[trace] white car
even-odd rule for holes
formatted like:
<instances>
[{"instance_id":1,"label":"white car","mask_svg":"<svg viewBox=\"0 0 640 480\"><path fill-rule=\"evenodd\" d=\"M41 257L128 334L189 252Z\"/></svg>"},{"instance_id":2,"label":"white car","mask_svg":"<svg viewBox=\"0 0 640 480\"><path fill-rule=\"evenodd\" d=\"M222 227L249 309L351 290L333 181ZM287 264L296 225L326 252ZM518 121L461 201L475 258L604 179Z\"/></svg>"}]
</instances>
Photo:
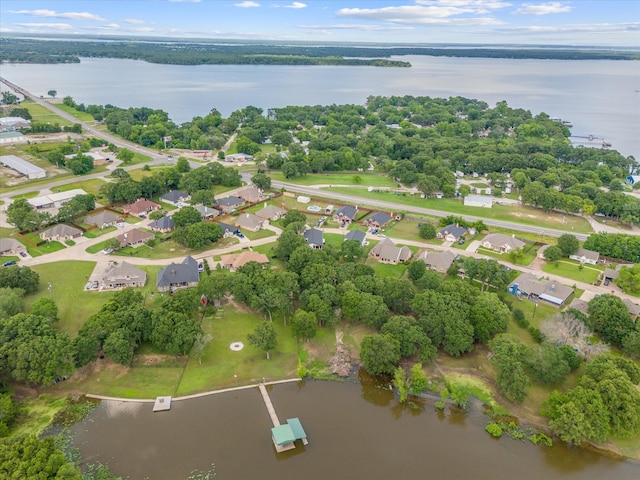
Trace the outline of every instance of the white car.
<instances>
[{"instance_id":1,"label":"white car","mask_svg":"<svg viewBox=\"0 0 640 480\"><path fill-rule=\"evenodd\" d=\"M104 255L108 255L112 253L115 250L112 248L106 248L101 251Z\"/></svg>"}]
</instances>

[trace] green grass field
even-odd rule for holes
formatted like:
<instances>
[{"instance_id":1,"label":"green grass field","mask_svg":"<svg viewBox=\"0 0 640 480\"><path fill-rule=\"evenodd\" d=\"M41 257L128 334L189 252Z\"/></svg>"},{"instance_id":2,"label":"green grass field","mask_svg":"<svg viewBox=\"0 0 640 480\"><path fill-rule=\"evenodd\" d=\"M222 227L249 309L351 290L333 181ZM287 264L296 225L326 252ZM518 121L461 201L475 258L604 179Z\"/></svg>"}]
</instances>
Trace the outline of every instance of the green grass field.
<instances>
[{"instance_id":1,"label":"green grass field","mask_svg":"<svg viewBox=\"0 0 640 480\"><path fill-rule=\"evenodd\" d=\"M545 227L566 230L572 229L577 233L591 233L592 229L588 221L580 217L553 213L547 213L540 210L525 206L514 207L506 205L495 205L491 208L473 207L465 207L460 200L452 199L422 199L418 196L398 195L388 192L369 192L365 189L357 189L349 187L333 187L328 190L350 195L391 202L401 205L407 205L432 209L457 215L467 215L506 221L539 227L542 233Z\"/></svg>"},{"instance_id":2,"label":"green grass field","mask_svg":"<svg viewBox=\"0 0 640 480\"><path fill-rule=\"evenodd\" d=\"M97 196L101 187L107 183L101 179L89 179L87 180L80 180L76 182L56 187L51 188L52 192L56 193L76 189L81 189L88 193L91 193Z\"/></svg>"},{"instance_id":3,"label":"green grass field","mask_svg":"<svg viewBox=\"0 0 640 480\"><path fill-rule=\"evenodd\" d=\"M573 280L592 284L596 282L599 276L604 270L602 267L591 265L584 265L582 269L580 269L580 264L574 260L563 259L557 263L557 267L553 262L546 262L542 269L545 272L552 274L557 275Z\"/></svg>"},{"instance_id":4,"label":"green grass field","mask_svg":"<svg viewBox=\"0 0 640 480\"><path fill-rule=\"evenodd\" d=\"M20 106L23 108L27 108L32 117L33 122L49 123L54 124L56 123L61 126L70 126L72 123L64 119L53 113L44 107L28 99L21 102Z\"/></svg>"},{"instance_id":5,"label":"green grass field","mask_svg":"<svg viewBox=\"0 0 640 480\"><path fill-rule=\"evenodd\" d=\"M72 107L67 106L63 103L55 103L54 106L59 109L73 116L79 120L89 123L93 123L94 119L92 115L88 113L79 111Z\"/></svg>"},{"instance_id":6,"label":"green grass field","mask_svg":"<svg viewBox=\"0 0 640 480\"><path fill-rule=\"evenodd\" d=\"M286 179L281 172L272 171L267 174L274 180L278 181L303 185L358 185L363 187L365 191L367 186L396 188L398 185L393 179L385 175L360 172L354 173L336 173L310 174L300 177Z\"/></svg>"}]
</instances>

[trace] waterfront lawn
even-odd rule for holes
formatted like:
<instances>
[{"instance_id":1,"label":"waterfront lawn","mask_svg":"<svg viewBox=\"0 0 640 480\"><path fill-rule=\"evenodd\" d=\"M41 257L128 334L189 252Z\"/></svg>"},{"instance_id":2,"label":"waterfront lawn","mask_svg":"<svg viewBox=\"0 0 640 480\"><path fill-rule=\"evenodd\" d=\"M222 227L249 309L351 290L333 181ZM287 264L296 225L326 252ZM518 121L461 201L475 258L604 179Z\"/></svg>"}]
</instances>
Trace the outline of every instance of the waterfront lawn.
<instances>
[{"instance_id":1,"label":"waterfront lawn","mask_svg":"<svg viewBox=\"0 0 640 480\"><path fill-rule=\"evenodd\" d=\"M444 212L449 212L456 215L467 215L490 219L501 220L539 227L542 233L546 227L564 230L571 229L577 233L591 233L592 229L588 221L581 217L552 212L548 213L541 210L526 206L515 206L494 204L492 208L472 207L465 207L460 200L452 199L422 199L416 195L397 195L392 192L369 192L365 189L359 189L348 187L333 187L329 190L345 194L395 203L399 205L406 205L437 210Z\"/></svg>"},{"instance_id":2,"label":"waterfront lawn","mask_svg":"<svg viewBox=\"0 0 640 480\"><path fill-rule=\"evenodd\" d=\"M369 186L380 187L397 188L397 184L393 179L386 175L360 172L354 173L338 173L308 174L303 176L286 179L281 172L271 171L267 174L275 181L304 185L348 185L359 186L366 190Z\"/></svg>"},{"instance_id":3,"label":"waterfront lawn","mask_svg":"<svg viewBox=\"0 0 640 480\"><path fill-rule=\"evenodd\" d=\"M257 383L265 379L266 381L297 377L297 343L289 327L284 327L281 317L274 318L273 324L277 333L278 347L270 353L271 359L267 360L264 352L248 345L247 334L255 329L259 322L266 321L261 316L242 308L226 304L216 313L213 309L209 309L208 314L203 321L203 330L213 336L213 340L206 346L201 365L197 358L190 358L180 383L174 394L177 396L219 388L226 388L238 385ZM229 347L232 342L243 342L244 348L239 351L232 351Z\"/></svg>"},{"instance_id":4,"label":"waterfront lawn","mask_svg":"<svg viewBox=\"0 0 640 480\"><path fill-rule=\"evenodd\" d=\"M597 282L599 275L603 272L603 268L599 266L585 264L581 270L580 267L580 263L573 260L564 259L556 263L552 262L546 262L542 268L543 271L552 274L557 275L577 281L593 284Z\"/></svg>"},{"instance_id":5,"label":"waterfront lawn","mask_svg":"<svg viewBox=\"0 0 640 480\"><path fill-rule=\"evenodd\" d=\"M57 108L73 116L79 120L85 122L90 123L94 123L95 121L92 115L88 113L79 111L74 108L64 104L65 103L54 103L53 105ZM52 103L54 102L49 102Z\"/></svg>"},{"instance_id":6,"label":"waterfront lawn","mask_svg":"<svg viewBox=\"0 0 640 480\"><path fill-rule=\"evenodd\" d=\"M32 122L37 123L46 123L57 124L62 127L72 125L72 123L60 117L46 108L34 102L33 100L26 99L20 103L20 108L27 108L32 117Z\"/></svg>"}]
</instances>

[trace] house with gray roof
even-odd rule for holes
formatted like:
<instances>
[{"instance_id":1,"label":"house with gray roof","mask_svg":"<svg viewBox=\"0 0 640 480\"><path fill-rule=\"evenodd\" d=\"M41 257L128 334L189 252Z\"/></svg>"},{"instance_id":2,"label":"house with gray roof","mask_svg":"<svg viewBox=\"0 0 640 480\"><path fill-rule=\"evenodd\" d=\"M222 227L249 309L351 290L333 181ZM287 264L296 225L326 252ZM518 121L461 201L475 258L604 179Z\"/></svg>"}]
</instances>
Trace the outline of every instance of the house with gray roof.
<instances>
[{"instance_id":1,"label":"house with gray roof","mask_svg":"<svg viewBox=\"0 0 640 480\"><path fill-rule=\"evenodd\" d=\"M147 275L145 271L135 267L125 261L118 263L110 262L109 266L102 276L102 290L113 290L131 287L136 288L145 286L147 278Z\"/></svg>"},{"instance_id":2,"label":"house with gray roof","mask_svg":"<svg viewBox=\"0 0 640 480\"><path fill-rule=\"evenodd\" d=\"M360 230L352 230L348 232L347 232L344 237L344 241L354 240L359 242L362 246L364 246L366 241L366 233Z\"/></svg>"},{"instance_id":3,"label":"house with gray roof","mask_svg":"<svg viewBox=\"0 0 640 480\"><path fill-rule=\"evenodd\" d=\"M221 222L215 222L221 227L223 234L224 238L230 237L235 235L240 230L236 226Z\"/></svg>"},{"instance_id":4,"label":"house with gray roof","mask_svg":"<svg viewBox=\"0 0 640 480\"><path fill-rule=\"evenodd\" d=\"M515 237L499 233L493 233L488 235L481 241L481 245L486 248L501 253L509 253L514 250L515 250L525 247L525 242L516 238Z\"/></svg>"},{"instance_id":5,"label":"house with gray roof","mask_svg":"<svg viewBox=\"0 0 640 480\"><path fill-rule=\"evenodd\" d=\"M178 289L193 287L198 285L199 279L198 262L190 256L187 256L181 264L172 263L159 271L156 284L158 291L163 292L171 291L172 292Z\"/></svg>"},{"instance_id":6,"label":"house with gray roof","mask_svg":"<svg viewBox=\"0 0 640 480\"><path fill-rule=\"evenodd\" d=\"M45 178L46 176L46 171L42 168L35 165L21 158L14 155L2 155L0 158L0 164L6 167L14 170L20 173L30 179Z\"/></svg>"},{"instance_id":7,"label":"house with gray roof","mask_svg":"<svg viewBox=\"0 0 640 480\"><path fill-rule=\"evenodd\" d=\"M167 233L175 229L175 224L173 220L170 216L164 216L154 221L149 224L149 228L154 232Z\"/></svg>"},{"instance_id":8,"label":"house with gray roof","mask_svg":"<svg viewBox=\"0 0 640 480\"><path fill-rule=\"evenodd\" d=\"M422 261L426 264L427 268L442 273L447 273L447 272L457 257L453 252L447 250L442 252L426 251L421 253L417 258L417 260Z\"/></svg>"},{"instance_id":9,"label":"house with gray roof","mask_svg":"<svg viewBox=\"0 0 640 480\"><path fill-rule=\"evenodd\" d=\"M229 213L242 206L245 204L245 200L236 196L229 196L221 199L216 199L216 206L220 207L221 210L226 213Z\"/></svg>"},{"instance_id":10,"label":"house with gray roof","mask_svg":"<svg viewBox=\"0 0 640 480\"><path fill-rule=\"evenodd\" d=\"M199 206L194 207L200 214L202 219L204 220L208 220L216 217L220 215L221 213L220 211L214 208L202 205L197 205Z\"/></svg>"},{"instance_id":11,"label":"house with gray roof","mask_svg":"<svg viewBox=\"0 0 640 480\"><path fill-rule=\"evenodd\" d=\"M363 221L363 225L367 227L376 228L381 228L388 224L393 218L393 216L388 214L384 212L376 212Z\"/></svg>"},{"instance_id":12,"label":"house with gray roof","mask_svg":"<svg viewBox=\"0 0 640 480\"><path fill-rule=\"evenodd\" d=\"M442 239L449 242L457 242L467 233L467 229L455 224L450 225L446 226L437 233L437 238Z\"/></svg>"},{"instance_id":13,"label":"house with gray roof","mask_svg":"<svg viewBox=\"0 0 640 480\"><path fill-rule=\"evenodd\" d=\"M81 237L84 233L79 229L75 228L65 224L58 224L40 233L40 239L47 241L56 241L63 242L71 240L75 238Z\"/></svg>"},{"instance_id":14,"label":"house with gray roof","mask_svg":"<svg viewBox=\"0 0 640 480\"><path fill-rule=\"evenodd\" d=\"M177 206L189 201L192 197L187 193L177 190L171 190L160 197L161 201Z\"/></svg>"},{"instance_id":15,"label":"house with gray roof","mask_svg":"<svg viewBox=\"0 0 640 480\"><path fill-rule=\"evenodd\" d=\"M389 263L394 264L406 262L411 257L412 253L410 249L407 246L397 247L391 239L386 238L373 247L369 255L382 263Z\"/></svg>"},{"instance_id":16,"label":"house with gray roof","mask_svg":"<svg viewBox=\"0 0 640 480\"><path fill-rule=\"evenodd\" d=\"M83 222L89 225L94 225L99 228L105 228L112 227L121 217L121 216L111 211L107 210L103 210L95 214L86 216Z\"/></svg>"},{"instance_id":17,"label":"house with gray roof","mask_svg":"<svg viewBox=\"0 0 640 480\"><path fill-rule=\"evenodd\" d=\"M267 220L274 221L284 217L287 211L285 209L278 207L274 205L269 205L256 212L256 215L262 218Z\"/></svg>"},{"instance_id":18,"label":"house with gray roof","mask_svg":"<svg viewBox=\"0 0 640 480\"><path fill-rule=\"evenodd\" d=\"M116 237L120 244L120 248L128 246L134 247L138 247L144 244L155 237L153 233L142 230L137 228L128 231L121 234Z\"/></svg>"},{"instance_id":19,"label":"house with gray roof","mask_svg":"<svg viewBox=\"0 0 640 480\"><path fill-rule=\"evenodd\" d=\"M574 298L570 303L568 306L569 311L570 310L575 310L579 312L584 315L588 315L588 302L584 300L578 298Z\"/></svg>"},{"instance_id":20,"label":"house with gray roof","mask_svg":"<svg viewBox=\"0 0 640 480\"><path fill-rule=\"evenodd\" d=\"M242 213L237 219L235 223L237 227L246 229L252 231L256 232L260 230L266 221L263 219L253 214L247 213Z\"/></svg>"},{"instance_id":21,"label":"house with gray roof","mask_svg":"<svg viewBox=\"0 0 640 480\"><path fill-rule=\"evenodd\" d=\"M585 263L595 265L598 261L600 256L598 252L589 250L583 248L579 248L575 253L569 256L569 258L580 262L581 263Z\"/></svg>"},{"instance_id":22,"label":"house with gray roof","mask_svg":"<svg viewBox=\"0 0 640 480\"><path fill-rule=\"evenodd\" d=\"M303 235L308 245L313 249L322 249L325 242L323 237L323 233L321 230L314 228L306 229Z\"/></svg>"},{"instance_id":23,"label":"house with gray roof","mask_svg":"<svg viewBox=\"0 0 640 480\"><path fill-rule=\"evenodd\" d=\"M26 247L22 243L15 239L11 238L0 238L0 255L18 255L22 252L26 252Z\"/></svg>"},{"instance_id":24,"label":"house with gray roof","mask_svg":"<svg viewBox=\"0 0 640 480\"><path fill-rule=\"evenodd\" d=\"M517 277L508 288L508 292L517 296L523 296L534 301L540 299L556 305L563 305L566 301L574 292L573 288L568 287L555 281L540 279L531 273L525 272Z\"/></svg>"},{"instance_id":25,"label":"house with gray roof","mask_svg":"<svg viewBox=\"0 0 640 480\"><path fill-rule=\"evenodd\" d=\"M333 219L339 222L344 223L349 223L354 220L357 213L357 207L350 205L346 205L337 210L333 216Z\"/></svg>"}]
</instances>

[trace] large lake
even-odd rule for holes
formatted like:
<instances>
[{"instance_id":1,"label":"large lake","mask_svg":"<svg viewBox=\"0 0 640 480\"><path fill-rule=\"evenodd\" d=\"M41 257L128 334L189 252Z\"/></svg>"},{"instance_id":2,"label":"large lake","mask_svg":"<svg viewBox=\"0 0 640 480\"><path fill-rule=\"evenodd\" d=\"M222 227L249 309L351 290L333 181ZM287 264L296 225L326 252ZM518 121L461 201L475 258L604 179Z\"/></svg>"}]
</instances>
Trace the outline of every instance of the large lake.
<instances>
[{"instance_id":1,"label":"large lake","mask_svg":"<svg viewBox=\"0 0 640 480\"><path fill-rule=\"evenodd\" d=\"M534 115L541 112L573 122L573 135L603 137L625 156L632 155L640 161L640 61L572 61L457 58L410 56L396 58L411 62L412 68L393 68L338 66L284 66L216 65L188 66L150 64L141 61L83 58L81 64L35 65L0 65L0 75L32 92L44 96L53 88L61 96L71 95L78 103L115 105L121 107L144 106L166 110L174 122L181 123L206 114L214 107L226 117L235 110L251 105L265 109L295 105L364 104L369 95L406 95L440 97L461 96L484 100L492 106L504 99L510 106L530 110Z\"/></svg>"},{"instance_id":2,"label":"large lake","mask_svg":"<svg viewBox=\"0 0 640 480\"><path fill-rule=\"evenodd\" d=\"M483 430L488 422L477 406L469 413L447 410L443 413L437 413L431 403L418 410L402 405L388 388L377 386L364 378L362 384L316 381L277 385L270 388L270 396L280 421L299 416L310 443L285 453L276 453L270 438L271 420L257 388L174 402L168 412L152 413L152 404L105 401L82 423L72 427L76 444L87 461L107 463L115 473L136 480L184 480L193 469L206 470L215 463L216 480L355 480L422 479L605 480L639 480L640 465L629 461L622 462L580 448L557 444L550 448L508 438L494 439Z\"/></svg>"}]
</instances>

